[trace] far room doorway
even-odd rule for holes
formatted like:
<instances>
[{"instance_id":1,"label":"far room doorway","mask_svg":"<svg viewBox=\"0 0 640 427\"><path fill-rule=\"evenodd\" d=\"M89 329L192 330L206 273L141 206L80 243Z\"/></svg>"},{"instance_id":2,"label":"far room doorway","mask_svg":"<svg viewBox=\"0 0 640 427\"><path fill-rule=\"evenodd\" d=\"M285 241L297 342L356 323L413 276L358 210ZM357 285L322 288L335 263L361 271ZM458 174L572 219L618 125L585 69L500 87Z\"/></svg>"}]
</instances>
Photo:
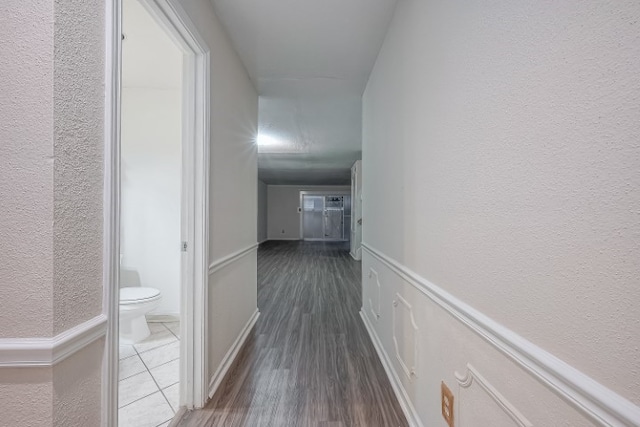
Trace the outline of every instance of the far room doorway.
<instances>
[{"instance_id":1,"label":"far room doorway","mask_svg":"<svg viewBox=\"0 0 640 427\"><path fill-rule=\"evenodd\" d=\"M300 191L301 219L301 236L304 241L349 241L351 232L351 195L347 192L324 192Z\"/></svg>"}]
</instances>

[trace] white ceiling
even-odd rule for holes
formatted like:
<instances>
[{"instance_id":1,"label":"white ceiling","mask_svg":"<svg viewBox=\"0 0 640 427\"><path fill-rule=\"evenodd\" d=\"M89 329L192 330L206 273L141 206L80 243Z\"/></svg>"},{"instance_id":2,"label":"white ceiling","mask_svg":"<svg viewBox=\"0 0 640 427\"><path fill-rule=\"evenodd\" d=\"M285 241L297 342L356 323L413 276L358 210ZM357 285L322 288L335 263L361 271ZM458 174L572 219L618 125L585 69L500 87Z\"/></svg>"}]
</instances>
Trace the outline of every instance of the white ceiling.
<instances>
[{"instance_id":1,"label":"white ceiling","mask_svg":"<svg viewBox=\"0 0 640 427\"><path fill-rule=\"evenodd\" d=\"M214 7L260 94L259 115L259 134L265 135L273 144L259 147L259 177L269 184L350 184L350 167L361 155L361 96L395 8L396 0L212 0Z\"/></svg>"}]
</instances>

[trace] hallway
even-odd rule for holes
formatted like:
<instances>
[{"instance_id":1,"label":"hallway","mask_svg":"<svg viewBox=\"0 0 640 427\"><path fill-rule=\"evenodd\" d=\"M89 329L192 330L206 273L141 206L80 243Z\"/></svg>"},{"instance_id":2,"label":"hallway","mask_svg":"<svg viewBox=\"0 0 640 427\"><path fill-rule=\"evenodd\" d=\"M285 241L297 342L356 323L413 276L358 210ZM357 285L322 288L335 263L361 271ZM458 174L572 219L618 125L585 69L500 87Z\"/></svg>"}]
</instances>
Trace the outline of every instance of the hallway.
<instances>
[{"instance_id":1,"label":"hallway","mask_svg":"<svg viewBox=\"0 0 640 427\"><path fill-rule=\"evenodd\" d=\"M361 304L361 266L348 255L348 244L293 241L269 241L260 246L258 253L258 304L261 314L255 327L217 393L204 409L187 413L177 425L184 426L406 426L407 423L359 315Z\"/></svg>"}]
</instances>

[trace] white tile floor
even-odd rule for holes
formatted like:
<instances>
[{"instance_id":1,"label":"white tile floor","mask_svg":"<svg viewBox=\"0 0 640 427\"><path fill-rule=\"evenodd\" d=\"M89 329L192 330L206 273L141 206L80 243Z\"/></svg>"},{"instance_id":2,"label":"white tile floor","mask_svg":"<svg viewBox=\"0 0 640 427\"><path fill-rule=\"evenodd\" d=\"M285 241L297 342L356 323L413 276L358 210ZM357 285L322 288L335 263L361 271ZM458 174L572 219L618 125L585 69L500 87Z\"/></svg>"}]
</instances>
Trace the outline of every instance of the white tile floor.
<instances>
[{"instance_id":1,"label":"white tile floor","mask_svg":"<svg viewBox=\"0 0 640 427\"><path fill-rule=\"evenodd\" d=\"M179 321L169 323L149 323L151 334L146 340L134 345L120 345L119 378L119 427L163 427L168 424L178 410L179 402Z\"/></svg>"}]
</instances>

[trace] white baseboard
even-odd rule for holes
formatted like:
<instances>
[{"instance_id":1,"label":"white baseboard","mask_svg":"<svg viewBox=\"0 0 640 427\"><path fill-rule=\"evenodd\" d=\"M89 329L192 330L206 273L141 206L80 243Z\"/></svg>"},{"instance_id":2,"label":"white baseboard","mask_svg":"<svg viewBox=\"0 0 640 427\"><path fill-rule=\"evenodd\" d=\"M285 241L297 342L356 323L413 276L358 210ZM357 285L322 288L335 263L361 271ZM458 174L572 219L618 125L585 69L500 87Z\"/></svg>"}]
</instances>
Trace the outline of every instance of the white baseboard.
<instances>
[{"instance_id":1,"label":"white baseboard","mask_svg":"<svg viewBox=\"0 0 640 427\"><path fill-rule=\"evenodd\" d=\"M180 318L180 313L163 313L161 314L157 313L152 314L147 314L146 316L147 322L152 323L164 323L179 322L181 317Z\"/></svg>"},{"instance_id":2,"label":"white baseboard","mask_svg":"<svg viewBox=\"0 0 640 427\"><path fill-rule=\"evenodd\" d=\"M209 386L209 398L212 398L224 378L247 338L249 333L255 324L260 314L259 310L257 308L231 347L225 355L222 361L210 381Z\"/></svg>"},{"instance_id":3,"label":"white baseboard","mask_svg":"<svg viewBox=\"0 0 640 427\"><path fill-rule=\"evenodd\" d=\"M357 261L361 261L361 258L358 258L354 253L350 251L349 253L352 258Z\"/></svg>"},{"instance_id":4,"label":"white baseboard","mask_svg":"<svg viewBox=\"0 0 640 427\"><path fill-rule=\"evenodd\" d=\"M424 427L412 403L403 386L397 373L394 368L388 355L384 349L381 342L367 316L365 312L361 309L360 314L381 362L383 366L397 398L410 427Z\"/></svg>"},{"instance_id":5,"label":"white baseboard","mask_svg":"<svg viewBox=\"0 0 640 427\"><path fill-rule=\"evenodd\" d=\"M266 240L273 241L294 241L303 240L300 238L269 238Z\"/></svg>"}]
</instances>

